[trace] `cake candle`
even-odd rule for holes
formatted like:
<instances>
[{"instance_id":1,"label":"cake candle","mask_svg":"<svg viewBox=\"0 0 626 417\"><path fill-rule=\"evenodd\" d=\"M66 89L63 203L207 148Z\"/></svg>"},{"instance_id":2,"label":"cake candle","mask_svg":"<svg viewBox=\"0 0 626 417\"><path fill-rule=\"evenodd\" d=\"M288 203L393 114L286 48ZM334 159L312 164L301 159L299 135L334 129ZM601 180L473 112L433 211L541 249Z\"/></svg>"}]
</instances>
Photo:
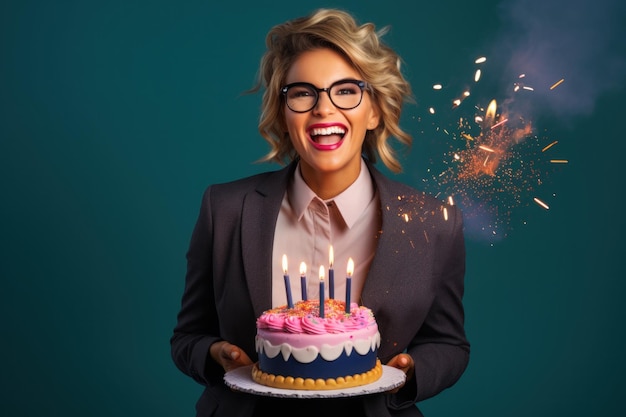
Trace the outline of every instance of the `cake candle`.
<instances>
[{"instance_id":1,"label":"cake candle","mask_svg":"<svg viewBox=\"0 0 626 417\"><path fill-rule=\"evenodd\" d=\"M301 297L303 301L307 301L307 296L306 269L306 264L303 262L301 262L300 267L301 288Z\"/></svg>"},{"instance_id":2,"label":"cake candle","mask_svg":"<svg viewBox=\"0 0 626 417\"><path fill-rule=\"evenodd\" d=\"M321 264L319 271L319 281L320 279L319 288L319 316L320 318L324 318L324 298L325 300L324 291L324 277L325 273L323 264L322 266Z\"/></svg>"},{"instance_id":3,"label":"cake candle","mask_svg":"<svg viewBox=\"0 0 626 417\"><path fill-rule=\"evenodd\" d=\"M287 304L288 308L292 308L294 307L292 297L290 283L290 281L288 273L288 269L287 256L283 254L282 261L282 265L284 274L285 290L286 290Z\"/></svg>"},{"instance_id":4,"label":"cake candle","mask_svg":"<svg viewBox=\"0 0 626 417\"><path fill-rule=\"evenodd\" d=\"M348 260L347 271L346 284L345 307L345 311L348 315L350 313L351 293L351 278L353 274L354 270L354 263L351 257Z\"/></svg>"},{"instance_id":5,"label":"cake candle","mask_svg":"<svg viewBox=\"0 0 626 417\"><path fill-rule=\"evenodd\" d=\"M334 271L333 267L334 259L334 253L332 245L330 245L329 252L329 269L328 273L329 285L329 297L330 299L334 299Z\"/></svg>"}]
</instances>

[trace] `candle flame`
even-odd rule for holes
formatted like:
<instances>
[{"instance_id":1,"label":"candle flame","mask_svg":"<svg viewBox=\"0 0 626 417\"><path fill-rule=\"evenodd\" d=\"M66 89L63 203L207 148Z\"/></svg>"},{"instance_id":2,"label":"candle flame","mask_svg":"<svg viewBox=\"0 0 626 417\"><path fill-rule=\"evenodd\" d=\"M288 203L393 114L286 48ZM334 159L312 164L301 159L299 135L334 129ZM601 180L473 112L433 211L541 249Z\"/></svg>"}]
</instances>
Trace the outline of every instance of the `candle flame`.
<instances>
[{"instance_id":1,"label":"candle flame","mask_svg":"<svg viewBox=\"0 0 626 417\"><path fill-rule=\"evenodd\" d=\"M545 203L539 199L535 197L533 199L535 202L536 203L542 207L547 210L549 209L549 206Z\"/></svg>"},{"instance_id":2,"label":"candle flame","mask_svg":"<svg viewBox=\"0 0 626 417\"><path fill-rule=\"evenodd\" d=\"M350 258L348 259L347 268L347 273L348 277L351 277L353 275L354 269L354 263L352 258Z\"/></svg>"},{"instance_id":3,"label":"candle flame","mask_svg":"<svg viewBox=\"0 0 626 417\"><path fill-rule=\"evenodd\" d=\"M496 114L497 108L497 104L495 99L492 99L487 108L485 114L485 120L490 120L494 119Z\"/></svg>"},{"instance_id":4,"label":"candle flame","mask_svg":"<svg viewBox=\"0 0 626 417\"><path fill-rule=\"evenodd\" d=\"M334 259L334 254L333 247L334 246L330 245L329 250L329 265L331 269L333 267Z\"/></svg>"},{"instance_id":5,"label":"candle flame","mask_svg":"<svg viewBox=\"0 0 626 417\"><path fill-rule=\"evenodd\" d=\"M286 254L283 254L282 259L282 267L285 274L287 274L288 270L288 267L287 258Z\"/></svg>"},{"instance_id":6,"label":"candle flame","mask_svg":"<svg viewBox=\"0 0 626 417\"><path fill-rule=\"evenodd\" d=\"M306 273L307 268L305 262L301 262L300 267L300 275L304 276Z\"/></svg>"},{"instance_id":7,"label":"candle flame","mask_svg":"<svg viewBox=\"0 0 626 417\"><path fill-rule=\"evenodd\" d=\"M320 265L319 272L319 277L320 281L324 281L325 274L325 270L323 265Z\"/></svg>"}]
</instances>

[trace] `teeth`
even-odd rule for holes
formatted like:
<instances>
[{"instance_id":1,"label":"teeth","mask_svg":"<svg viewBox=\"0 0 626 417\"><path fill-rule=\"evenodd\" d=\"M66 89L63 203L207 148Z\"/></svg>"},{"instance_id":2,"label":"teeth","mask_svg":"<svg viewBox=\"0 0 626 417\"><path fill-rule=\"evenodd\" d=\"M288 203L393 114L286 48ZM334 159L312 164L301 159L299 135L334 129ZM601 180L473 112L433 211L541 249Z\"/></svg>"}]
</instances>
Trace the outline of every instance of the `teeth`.
<instances>
[{"instance_id":1,"label":"teeth","mask_svg":"<svg viewBox=\"0 0 626 417\"><path fill-rule=\"evenodd\" d=\"M311 130L311 135L314 136L330 135L334 134L338 134L342 135L345 134L345 130L342 128L338 126L330 126L332 127L322 128L316 128Z\"/></svg>"}]
</instances>

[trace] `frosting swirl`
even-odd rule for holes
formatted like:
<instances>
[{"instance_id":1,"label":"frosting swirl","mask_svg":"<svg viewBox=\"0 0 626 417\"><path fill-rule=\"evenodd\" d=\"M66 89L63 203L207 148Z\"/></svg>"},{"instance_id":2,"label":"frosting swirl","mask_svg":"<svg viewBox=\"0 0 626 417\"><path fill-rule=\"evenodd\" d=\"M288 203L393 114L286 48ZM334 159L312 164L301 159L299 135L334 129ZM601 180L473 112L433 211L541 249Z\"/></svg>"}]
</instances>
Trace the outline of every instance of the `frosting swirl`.
<instances>
[{"instance_id":1,"label":"frosting swirl","mask_svg":"<svg viewBox=\"0 0 626 417\"><path fill-rule=\"evenodd\" d=\"M368 327L376 323L371 310L356 303L350 303L350 314L345 312L345 302L334 299L326 299L324 305L324 318L319 317L319 300L298 301L291 310L285 305L265 311L257 320L256 324L258 329L267 329L271 331L284 331L296 334L305 333L309 334L342 333Z\"/></svg>"}]
</instances>

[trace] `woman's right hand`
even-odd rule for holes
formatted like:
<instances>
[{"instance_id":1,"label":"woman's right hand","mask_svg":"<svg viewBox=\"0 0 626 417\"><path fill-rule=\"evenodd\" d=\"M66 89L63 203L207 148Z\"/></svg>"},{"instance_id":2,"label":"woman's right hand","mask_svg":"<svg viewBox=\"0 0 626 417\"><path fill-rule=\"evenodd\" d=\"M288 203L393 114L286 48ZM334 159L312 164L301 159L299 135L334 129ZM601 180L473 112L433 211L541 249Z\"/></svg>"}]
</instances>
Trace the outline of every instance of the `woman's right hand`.
<instances>
[{"instance_id":1,"label":"woman's right hand","mask_svg":"<svg viewBox=\"0 0 626 417\"><path fill-rule=\"evenodd\" d=\"M224 341L220 341L211 345L210 350L210 354L213 359L222 366L225 372L228 372L243 366L251 365L253 363L245 352L237 346Z\"/></svg>"}]
</instances>

